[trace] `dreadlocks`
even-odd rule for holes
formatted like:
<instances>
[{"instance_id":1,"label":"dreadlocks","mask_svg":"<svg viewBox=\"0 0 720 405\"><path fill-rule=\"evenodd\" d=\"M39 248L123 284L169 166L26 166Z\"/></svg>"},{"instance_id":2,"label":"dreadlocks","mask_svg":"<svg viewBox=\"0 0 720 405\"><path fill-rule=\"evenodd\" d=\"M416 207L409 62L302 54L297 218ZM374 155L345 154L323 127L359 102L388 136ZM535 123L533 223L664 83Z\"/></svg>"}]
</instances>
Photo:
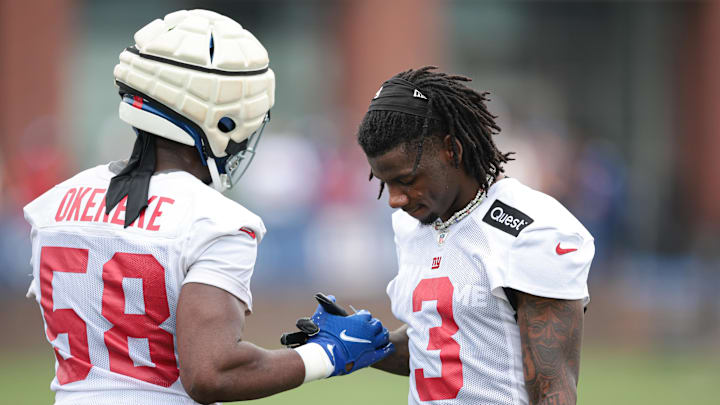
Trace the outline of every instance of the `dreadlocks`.
<instances>
[{"instance_id":1,"label":"dreadlocks","mask_svg":"<svg viewBox=\"0 0 720 405\"><path fill-rule=\"evenodd\" d=\"M368 157L376 157L400 145L418 148L413 170L417 169L423 152L423 146L427 138L432 137L442 138L447 134L451 135L456 168L459 164L457 149L455 141L459 141L463 149L463 168L479 182L481 188L487 190L495 176L504 171L503 164L509 161L512 152L504 154L498 150L491 136L499 133L500 129L494 121L496 117L489 113L485 104L489 92L479 93L464 85L472 79L463 76L451 75L435 71L436 66L426 66L419 69L401 72L393 77L406 80L418 88L428 99L428 114L424 117L393 111L368 111L360 125L358 132L358 141ZM378 198L382 195L385 182L381 182ZM374 178L371 171L370 179Z\"/></svg>"}]
</instances>

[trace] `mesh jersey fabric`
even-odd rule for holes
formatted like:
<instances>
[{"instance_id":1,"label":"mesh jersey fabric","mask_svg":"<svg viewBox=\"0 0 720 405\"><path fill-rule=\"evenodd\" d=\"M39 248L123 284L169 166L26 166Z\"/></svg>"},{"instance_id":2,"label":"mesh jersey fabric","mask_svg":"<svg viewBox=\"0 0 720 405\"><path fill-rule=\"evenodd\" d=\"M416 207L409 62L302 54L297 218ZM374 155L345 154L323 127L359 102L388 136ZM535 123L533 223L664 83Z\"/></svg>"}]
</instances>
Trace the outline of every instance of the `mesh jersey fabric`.
<instances>
[{"instance_id":1,"label":"mesh jersey fabric","mask_svg":"<svg viewBox=\"0 0 720 405\"><path fill-rule=\"evenodd\" d=\"M266 231L262 219L201 182L189 173L178 171L157 173L150 179L149 206L131 226L123 228L124 200L105 215L104 194L110 179L122 166L116 162L87 170L56 186L26 206L24 210L26 219L31 225L33 279L28 293L40 304L48 339L56 354L56 375L50 387L56 393L56 404L194 404L179 380L175 331L176 308L182 284L189 282L204 283L226 290L252 308L250 285L258 245Z\"/></svg>"},{"instance_id":2,"label":"mesh jersey fabric","mask_svg":"<svg viewBox=\"0 0 720 405\"><path fill-rule=\"evenodd\" d=\"M523 374L519 329L503 288L512 288L535 295L553 298L589 300L587 278L594 251L592 235L559 202L510 178L505 178L492 185L485 200L467 217L449 228L442 244L438 242L438 232L431 226L424 226L400 209L393 214L393 226L399 267L398 274L387 286L394 316L408 325L410 372L409 404L468 404L523 405L528 403ZM495 221L505 220L497 207L504 207L504 213L520 211L515 217L531 218L520 229L511 229L513 217L507 220L509 227ZM558 245L566 251L558 253Z\"/></svg>"}]
</instances>

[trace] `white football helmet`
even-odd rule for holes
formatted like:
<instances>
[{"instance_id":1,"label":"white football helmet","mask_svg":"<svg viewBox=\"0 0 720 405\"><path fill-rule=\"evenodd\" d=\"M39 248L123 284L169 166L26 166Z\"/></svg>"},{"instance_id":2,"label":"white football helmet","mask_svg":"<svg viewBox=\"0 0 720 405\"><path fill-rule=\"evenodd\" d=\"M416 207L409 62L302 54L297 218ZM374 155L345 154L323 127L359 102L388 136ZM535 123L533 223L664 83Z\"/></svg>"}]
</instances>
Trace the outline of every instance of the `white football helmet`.
<instances>
[{"instance_id":1,"label":"white football helmet","mask_svg":"<svg viewBox=\"0 0 720 405\"><path fill-rule=\"evenodd\" d=\"M156 19L134 34L135 45L125 49L119 56L120 62L114 69L114 76L122 97L119 109L120 118L134 127L188 145L195 146L209 169L213 187L220 191L232 187L248 167L263 129L270 117L269 112L274 103L275 76L269 65L268 52L253 35L232 19L211 11L203 10L183 10L167 14L163 20Z\"/></svg>"}]
</instances>

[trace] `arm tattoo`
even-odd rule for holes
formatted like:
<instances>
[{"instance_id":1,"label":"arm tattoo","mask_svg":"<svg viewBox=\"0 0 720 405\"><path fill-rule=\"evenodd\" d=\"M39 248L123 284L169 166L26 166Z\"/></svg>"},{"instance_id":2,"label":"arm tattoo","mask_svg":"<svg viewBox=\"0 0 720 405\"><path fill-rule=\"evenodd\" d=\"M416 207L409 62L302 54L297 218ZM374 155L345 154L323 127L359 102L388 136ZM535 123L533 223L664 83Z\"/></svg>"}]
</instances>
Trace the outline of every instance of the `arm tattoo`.
<instances>
[{"instance_id":1,"label":"arm tattoo","mask_svg":"<svg viewBox=\"0 0 720 405\"><path fill-rule=\"evenodd\" d=\"M531 405L564 405L576 403L583 321L583 306L580 300L563 300L538 297L516 291L518 302L518 323L520 330L525 381Z\"/></svg>"}]
</instances>

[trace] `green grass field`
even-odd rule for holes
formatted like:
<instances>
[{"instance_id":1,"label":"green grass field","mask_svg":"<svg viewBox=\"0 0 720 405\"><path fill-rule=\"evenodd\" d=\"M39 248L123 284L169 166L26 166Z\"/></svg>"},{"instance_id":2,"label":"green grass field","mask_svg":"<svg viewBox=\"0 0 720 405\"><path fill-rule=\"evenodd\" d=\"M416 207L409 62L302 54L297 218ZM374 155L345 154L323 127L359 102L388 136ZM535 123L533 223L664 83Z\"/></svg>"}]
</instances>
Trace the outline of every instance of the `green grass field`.
<instances>
[{"instance_id":1,"label":"green grass field","mask_svg":"<svg viewBox=\"0 0 720 405\"><path fill-rule=\"evenodd\" d=\"M604 349L584 349L579 388L579 403L588 405L657 404L719 404L720 400L715 390L720 382L720 355L688 354L672 354L621 352ZM408 379L372 370L363 370L352 375L308 384L295 390L249 403L261 405L288 404L331 404L340 403L346 405L375 403L380 404L406 404ZM0 356L0 404L51 404L53 396L48 387L53 371L50 351L44 349L37 352L21 353L5 353Z\"/></svg>"}]
</instances>

